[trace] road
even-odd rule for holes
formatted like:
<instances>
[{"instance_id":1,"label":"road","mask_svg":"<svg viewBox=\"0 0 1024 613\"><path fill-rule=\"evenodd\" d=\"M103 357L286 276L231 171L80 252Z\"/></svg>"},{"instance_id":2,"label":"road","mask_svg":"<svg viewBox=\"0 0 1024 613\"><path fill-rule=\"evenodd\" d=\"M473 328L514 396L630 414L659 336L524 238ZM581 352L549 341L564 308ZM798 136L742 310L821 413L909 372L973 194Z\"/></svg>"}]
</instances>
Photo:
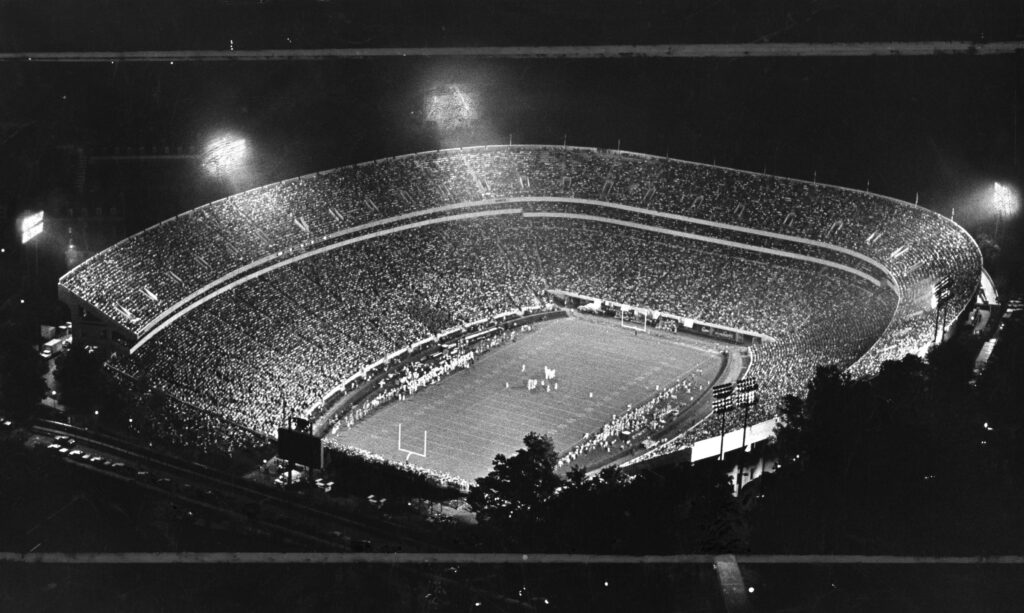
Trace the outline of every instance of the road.
<instances>
[{"instance_id":1,"label":"road","mask_svg":"<svg viewBox=\"0 0 1024 613\"><path fill-rule=\"evenodd\" d=\"M314 493L322 498L285 491L219 472L209 467L179 459L160 455L106 435L56 422L45 421L31 427L39 445L47 445L61 437L66 460L86 470L101 471L113 478L133 482L142 487L180 500L190 505L229 516L238 522L251 522L288 540L323 550L348 551L443 551L447 549L414 527L340 508L319 491ZM65 437L74 438L75 444L69 447ZM53 453L61 453L59 446Z\"/></svg>"}]
</instances>

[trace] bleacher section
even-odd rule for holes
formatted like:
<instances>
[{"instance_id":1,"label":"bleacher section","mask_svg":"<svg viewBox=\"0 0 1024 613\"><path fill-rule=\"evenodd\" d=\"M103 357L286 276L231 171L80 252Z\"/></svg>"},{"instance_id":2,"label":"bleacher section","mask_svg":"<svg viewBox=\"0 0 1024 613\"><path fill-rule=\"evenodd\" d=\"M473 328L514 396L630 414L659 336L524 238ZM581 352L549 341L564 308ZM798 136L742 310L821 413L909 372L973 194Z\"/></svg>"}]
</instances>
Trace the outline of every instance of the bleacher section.
<instances>
[{"instance_id":1,"label":"bleacher section","mask_svg":"<svg viewBox=\"0 0 1024 613\"><path fill-rule=\"evenodd\" d=\"M955 224L923 208L873 194L639 154L567 147L513 146L444 151L404 156L337 169L270 185L200 207L130 237L83 263L59 280L61 297L73 307L77 324L102 322L102 338L122 349L117 368L161 388L178 401L268 434L280 423L283 409L312 412L326 391L381 357L449 327L536 302L543 289L558 289L763 333L779 340L755 347L752 374L762 382L764 418L780 395L798 391L818 363L838 363L861 375L873 372L882 362L929 345L933 331L930 287L943 278L951 279L954 312L971 303L981 272L980 252L972 239Z\"/></svg>"}]
</instances>

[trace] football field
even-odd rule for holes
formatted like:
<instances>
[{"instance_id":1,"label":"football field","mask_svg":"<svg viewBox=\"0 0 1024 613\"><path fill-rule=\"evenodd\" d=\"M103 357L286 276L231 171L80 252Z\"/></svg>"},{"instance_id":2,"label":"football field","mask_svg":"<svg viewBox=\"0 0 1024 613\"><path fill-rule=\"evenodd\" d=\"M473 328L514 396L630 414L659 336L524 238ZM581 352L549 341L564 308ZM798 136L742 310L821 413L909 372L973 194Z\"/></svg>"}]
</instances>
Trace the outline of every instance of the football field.
<instances>
[{"instance_id":1,"label":"football field","mask_svg":"<svg viewBox=\"0 0 1024 613\"><path fill-rule=\"evenodd\" d=\"M353 427L328 435L327 440L343 445L360 448L403 463L408 455L398 450L399 424L401 424L403 449L423 452L423 433L427 432L426 457L410 456L408 462L471 480L489 472L495 454L513 455L522 445L522 438L531 431L552 436L557 451L563 452L582 439L585 433L596 431L629 404L639 404L656 394L656 386L665 387L693 373L697 384L706 387L718 373L723 357L713 341L685 335L635 333L612 320L589 317L571 317L537 324L534 330L481 356L472 368L459 371L401 401L383 407ZM557 371L557 389L530 392L526 388L526 378L543 380L545 366Z\"/></svg>"}]
</instances>

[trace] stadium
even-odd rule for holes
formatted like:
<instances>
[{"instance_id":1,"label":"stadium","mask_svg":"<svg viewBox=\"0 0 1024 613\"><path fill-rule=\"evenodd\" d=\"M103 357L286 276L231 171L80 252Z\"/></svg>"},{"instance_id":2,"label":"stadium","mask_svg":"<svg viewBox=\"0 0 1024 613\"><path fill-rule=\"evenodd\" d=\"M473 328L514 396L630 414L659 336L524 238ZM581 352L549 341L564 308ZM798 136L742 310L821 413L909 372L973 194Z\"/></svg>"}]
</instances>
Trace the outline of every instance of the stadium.
<instances>
[{"instance_id":1,"label":"stadium","mask_svg":"<svg viewBox=\"0 0 1024 613\"><path fill-rule=\"evenodd\" d=\"M634 462L690 448L694 460L703 446L739 446L771 435L778 399L799 392L820 364L836 364L856 375L871 375L884 361L923 351L976 297L982 272L981 254L973 239L953 221L913 204L862 191L624 151L560 146L509 145L425 152L360 163L264 186L201 206L128 237L77 266L59 280L59 297L71 309L77 342L114 349L109 368L125 385L161 390L179 411L174 425L214 446L237 448L270 438L290 417L308 418L327 443L463 484L485 473L495 453L511 453L529 430L552 435L564 463ZM761 400L749 410L712 415L711 388L741 379L757 380Z\"/></svg>"}]
</instances>

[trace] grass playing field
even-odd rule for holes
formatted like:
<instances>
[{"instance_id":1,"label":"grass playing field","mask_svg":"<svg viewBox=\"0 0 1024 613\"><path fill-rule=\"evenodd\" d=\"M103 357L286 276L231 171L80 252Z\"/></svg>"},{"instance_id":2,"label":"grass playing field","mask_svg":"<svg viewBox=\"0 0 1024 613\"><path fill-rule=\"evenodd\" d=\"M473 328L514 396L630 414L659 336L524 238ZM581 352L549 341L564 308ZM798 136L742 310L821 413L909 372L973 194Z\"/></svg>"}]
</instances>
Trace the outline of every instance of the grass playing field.
<instances>
[{"instance_id":1,"label":"grass playing field","mask_svg":"<svg viewBox=\"0 0 1024 613\"><path fill-rule=\"evenodd\" d=\"M404 400L387 405L352 428L326 437L333 442L359 448L402 462L408 454L398 451L398 430L401 423L403 448L423 452L423 431L427 431L427 457L410 456L408 462L472 480L489 472L495 454L511 455L522 446L522 437L531 431L552 435L557 451L567 450L589 432L595 431L629 404L639 404L656 393L656 387L669 385L693 372L703 386L717 374L723 358L713 342L689 336L635 334L615 321L593 317L573 317L542 323L513 342L484 353L471 369L459 371ZM526 378L544 379L544 366L557 369L557 390L528 392Z\"/></svg>"}]
</instances>

